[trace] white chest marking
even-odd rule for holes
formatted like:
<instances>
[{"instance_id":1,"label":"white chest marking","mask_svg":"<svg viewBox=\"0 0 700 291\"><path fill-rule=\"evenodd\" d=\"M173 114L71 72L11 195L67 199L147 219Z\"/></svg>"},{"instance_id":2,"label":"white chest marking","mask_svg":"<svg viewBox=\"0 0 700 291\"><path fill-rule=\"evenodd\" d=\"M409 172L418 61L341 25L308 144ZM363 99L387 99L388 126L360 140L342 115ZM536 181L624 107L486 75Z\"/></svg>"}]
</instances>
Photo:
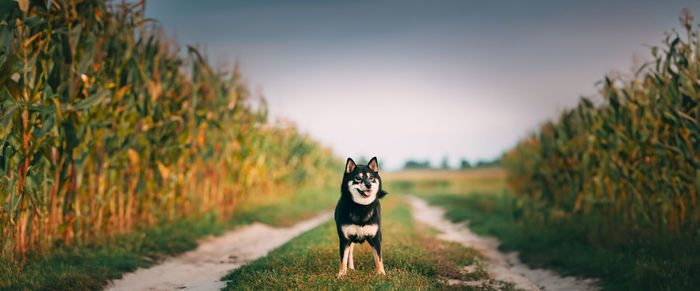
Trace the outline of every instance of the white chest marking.
<instances>
[{"instance_id":1,"label":"white chest marking","mask_svg":"<svg viewBox=\"0 0 700 291\"><path fill-rule=\"evenodd\" d=\"M349 239L350 236L356 236L359 240L367 237L373 237L376 235L378 228L378 224L373 224L361 226L352 224L347 225L341 225L341 229L345 237L345 238Z\"/></svg>"}]
</instances>

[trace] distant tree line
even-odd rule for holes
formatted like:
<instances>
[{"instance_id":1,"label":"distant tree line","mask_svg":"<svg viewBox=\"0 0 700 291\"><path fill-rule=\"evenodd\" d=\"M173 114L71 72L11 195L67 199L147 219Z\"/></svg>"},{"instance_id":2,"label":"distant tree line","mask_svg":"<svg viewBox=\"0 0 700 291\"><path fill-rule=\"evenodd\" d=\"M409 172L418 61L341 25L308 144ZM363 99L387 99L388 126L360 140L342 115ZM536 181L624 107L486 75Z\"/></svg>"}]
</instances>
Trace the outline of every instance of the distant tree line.
<instances>
[{"instance_id":1,"label":"distant tree line","mask_svg":"<svg viewBox=\"0 0 700 291\"><path fill-rule=\"evenodd\" d=\"M416 160L410 159L405 162L403 169L455 169L449 166L448 158L444 157L441 162L439 166L432 166L429 160ZM478 168L491 167L498 166L500 162L500 158L496 158L491 160L479 160L476 164L472 165L469 161L465 159L461 159L460 163L457 169L463 169Z\"/></svg>"}]
</instances>

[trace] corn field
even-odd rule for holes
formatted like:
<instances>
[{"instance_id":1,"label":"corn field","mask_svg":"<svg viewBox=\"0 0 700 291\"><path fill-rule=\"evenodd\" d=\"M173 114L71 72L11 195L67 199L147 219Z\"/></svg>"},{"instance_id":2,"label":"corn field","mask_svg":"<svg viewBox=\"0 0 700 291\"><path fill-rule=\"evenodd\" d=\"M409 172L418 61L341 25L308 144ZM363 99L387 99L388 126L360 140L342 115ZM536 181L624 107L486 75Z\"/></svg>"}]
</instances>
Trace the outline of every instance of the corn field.
<instances>
[{"instance_id":1,"label":"corn field","mask_svg":"<svg viewBox=\"0 0 700 291\"><path fill-rule=\"evenodd\" d=\"M537 133L523 140L512 150L504 156L504 163L510 170L509 182L516 192L567 212L601 215L606 223L615 223L653 231L665 230L679 234L697 232L700 220L700 208L698 204L698 190L700 186L700 62L700 40L697 27L686 9L680 20L686 31L669 33L664 41L664 46L651 48L653 60L641 68L634 80L627 80L605 77L601 92L604 102L598 105L583 97L577 107L562 113L558 120L545 123Z\"/></svg>"},{"instance_id":2,"label":"corn field","mask_svg":"<svg viewBox=\"0 0 700 291\"><path fill-rule=\"evenodd\" d=\"M20 258L28 252L46 251L58 243L68 245L180 218L212 213L225 217L231 216L239 202L251 195L272 195L282 188L317 182L325 177L325 170L337 163L330 151L299 132L290 124L268 124L264 99L253 96L246 87L237 69L227 72L211 68L195 47L187 47L187 54L180 54L177 45L165 37L153 20L143 18L143 2L115 4L98 0L65 0L39 1L2 1L0 9L0 172L0 215L2 256Z\"/></svg>"}]
</instances>

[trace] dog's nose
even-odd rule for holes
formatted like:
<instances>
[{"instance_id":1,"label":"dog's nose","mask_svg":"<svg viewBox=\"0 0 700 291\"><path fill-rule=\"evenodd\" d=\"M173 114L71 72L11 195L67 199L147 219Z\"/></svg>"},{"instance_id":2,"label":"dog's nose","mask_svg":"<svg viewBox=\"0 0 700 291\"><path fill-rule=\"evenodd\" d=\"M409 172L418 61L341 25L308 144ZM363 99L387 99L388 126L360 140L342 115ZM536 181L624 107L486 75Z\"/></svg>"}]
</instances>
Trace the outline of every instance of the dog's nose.
<instances>
[{"instance_id":1,"label":"dog's nose","mask_svg":"<svg viewBox=\"0 0 700 291\"><path fill-rule=\"evenodd\" d=\"M371 183L365 183L366 188L369 188L367 189L371 188Z\"/></svg>"}]
</instances>

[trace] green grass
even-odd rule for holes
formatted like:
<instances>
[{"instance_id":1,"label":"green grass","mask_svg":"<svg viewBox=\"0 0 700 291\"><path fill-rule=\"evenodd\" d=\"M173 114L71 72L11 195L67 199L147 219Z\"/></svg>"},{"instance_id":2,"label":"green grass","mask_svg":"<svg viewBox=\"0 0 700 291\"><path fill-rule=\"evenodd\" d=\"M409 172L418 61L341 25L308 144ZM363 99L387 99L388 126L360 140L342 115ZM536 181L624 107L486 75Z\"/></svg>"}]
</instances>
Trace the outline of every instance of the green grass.
<instances>
[{"instance_id":1,"label":"green grass","mask_svg":"<svg viewBox=\"0 0 700 291\"><path fill-rule=\"evenodd\" d=\"M455 243L446 243L435 238L435 232L424 226L415 224L406 205L400 203L400 197L394 196L383 200L382 227L384 238L382 249L386 276L378 276L374 274L374 263L369 247L366 243L355 248L355 270L348 270L348 274L343 279L335 279L339 268L338 240L333 219L295 238L266 256L236 270L222 279L228 281L227 290L255 290L262 289L285 290L291 289L324 290L350 289L355 290L378 289L401 290L418 290L447 288L440 279L455 278L466 280L485 279L487 274L481 269L470 274L460 273L460 266L471 265L477 258L477 254L472 250Z\"/></svg>"},{"instance_id":2,"label":"green grass","mask_svg":"<svg viewBox=\"0 0 700 291\"><path fill-rule=\"evenodd\" d=\"M606 290L695 290L700 284L700 244L700 233L680 238L669 234L659 233L653 236L644 235L639 231L624 228L615 224L601 224L597 215L571 215L542 207L525 197L516 197L503 189L477 192L448 192L450 182L438 181L433 191L425 191L425 182L417 183L415 188L410 182L403 185L403 191L424 197L433 204L444 207L447 211L446 215L453 221L469 221L470 228L477 233L495 236L502 241L502 250L519 250L521 259L531 266L555 269L563 274L599 278L601 287Z\"/></svg>"},{"instance_id":3,"label":"green grass","mask_svg":"<svg viewBox=\"0 0 700 291\"><path fill-rule=\"evenodd\" d=\"M178 254L197 247L197 239L209 235L216 235L236 226L256 221L278 226L289 225L331 208L337 196L329 185L315 189L302 189L295 195L264 198L244 202L236 213L230 220L223 222L214 215L160 224L161 226L109 238L89 244L70 247L58 247L46 256L35 255L30 257L22 264L4 259L0 260L0 290L101 290L108 280L121 277L122 273L132 271L139 267L148 267L164 256Z\"/></svg>"}]
</instances>

